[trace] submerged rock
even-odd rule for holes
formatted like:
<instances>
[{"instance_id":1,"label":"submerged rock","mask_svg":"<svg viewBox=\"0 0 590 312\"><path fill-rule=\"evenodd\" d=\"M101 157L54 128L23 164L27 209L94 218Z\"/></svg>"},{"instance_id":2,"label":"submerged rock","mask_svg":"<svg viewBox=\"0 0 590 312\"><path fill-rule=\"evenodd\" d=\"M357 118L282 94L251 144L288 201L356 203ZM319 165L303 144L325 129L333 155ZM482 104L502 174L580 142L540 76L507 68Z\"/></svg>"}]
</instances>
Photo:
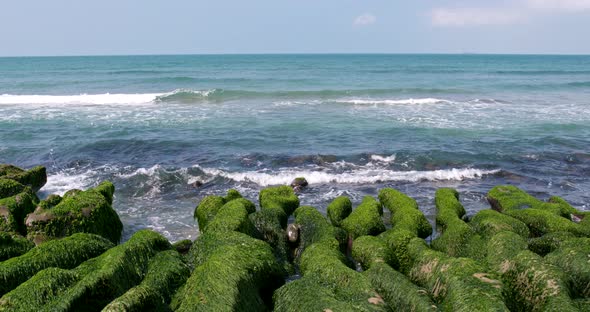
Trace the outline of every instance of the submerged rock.
<instances>
[{"instance_id":1,"label":"submerged rock","mask_svg":"<svg viewBox=\"0 0 590 312\"><path fill-rule=\"evenodd\" d=\"M287 235L289 242L294 244L298 242L299 240L299 227L295 224L289 224L287 227Z\"/></svg>"},{"instance_id":2,"label":"submerged rock","mask_svg":"<svg viewBox=\"0 0 590 312\"><path fill-rule=\"evenodd\" d=\"M298 177L293 180L290 185L295 191L301 191L301 190L309 185L308 181L303 177Z\"/></svg>"}]
</instances>

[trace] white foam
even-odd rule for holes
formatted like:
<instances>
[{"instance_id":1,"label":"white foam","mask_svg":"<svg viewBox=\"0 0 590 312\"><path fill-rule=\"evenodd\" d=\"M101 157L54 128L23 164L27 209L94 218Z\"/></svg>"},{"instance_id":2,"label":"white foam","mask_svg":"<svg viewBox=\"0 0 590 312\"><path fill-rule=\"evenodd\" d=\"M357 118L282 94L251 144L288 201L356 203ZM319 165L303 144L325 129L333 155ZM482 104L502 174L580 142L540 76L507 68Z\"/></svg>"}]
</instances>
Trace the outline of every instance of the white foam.
<instances>
[{"instance_id":1,"label":"white foam","mask_svg":"<svg viewBox=\"0 0 590 312\"><path fill-rule=\"evenodd\" d=\"M415 182L424 180L431 181L460 180L480 178L486 175L498 172L498 170L483 170L470 168L460 169L455 168L451 169L427 171L396 171L384 169L363 168L341 173L334 173L322 171L287 169L282 169L277 172L271 172L267 170L242 172L229 172L219 169L198 167L204 172L209 175L220 176L239 182L252 182L262 186L288 184L296 177L305 177L309 183L314 184L332 183L353 184L386 182L387 181L404 181Z\"/></svg>"},{"instance_id":2,"label":"white foam","mask_svg":"<svg viewBox=\"0 0 590 312\"><path fill-rule=\"evenodd\" d=\"M343 103L353 104L358 105L393 105L416 104L432 104L447 103L451 103L450 101L442 99L432 98L419 98L415 99L411 98L409 99L400 99L396 100L388 99L381 100L373 99L358 99L340 100L336 100L336 102Z\"/></svg>"},{"instance_id":3,"label":"white foam","mask_svg":"<svg viewBox=\"0 0 590 312\"><path fill-rule=\"evenodd\" d=\"M396 158L396 155L394 154L389 156L371 155L370 158L371 160L379 162L390 163L394 162Z\"/></svg>"},{"instance_id":4,"label":"white foam","mask_svg":"<svg viewBox=\"0 0 590 312\"><path fill-rule=\"evenodd\" d=\"M92 186L94 182L95 182L93 178L98 172L92 170L88 170L82 173L75 173L72 171L65 170L52 174L47 177L47 182L40 191L49 194L57 194L61 196L66 192L72 189L79 189L83 190L88 188Z\"/></svg>"}]
</instances>

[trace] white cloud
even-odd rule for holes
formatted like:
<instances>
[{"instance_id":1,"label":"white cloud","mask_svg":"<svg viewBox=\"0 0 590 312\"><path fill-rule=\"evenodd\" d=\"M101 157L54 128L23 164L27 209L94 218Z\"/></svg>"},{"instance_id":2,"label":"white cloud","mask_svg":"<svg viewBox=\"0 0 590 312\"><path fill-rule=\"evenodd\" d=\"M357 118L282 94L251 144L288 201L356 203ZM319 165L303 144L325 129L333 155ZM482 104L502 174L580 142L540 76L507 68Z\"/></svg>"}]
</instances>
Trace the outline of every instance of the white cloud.
<instances>
[{"instance_id":1,"label":"white cloud","mask_svg":"<svg viewBox=\"0 0 590 312\"><path fill-rule=\"evenodd\" d=\"M576 12L581 11L590 10L590 0L527 0L527 5L532 8L536 9L553 10L560 10Z\"/></svg>"},{"instance_id":2,"label":"white cloud","mask_svg":"<svg viewBox=\"0 0 590 312\"><path fill-rule=\"evenodd\" d=\"M377 19L374 15L369 13L365 13L355 18L353 22L353 25L358 26L363 26L370 25L376 23Z\"/></svg>"},{"instance_id":3,"label":"white cloud","mask_svg":"<svg viewBox=\"0 0 590 312\"><path fill-rule=\"evenodd\" d=\"M438 26L474 26L497 25L506 25L513 24L525 21L527 17L517 10L497 8L461 8L453 9L439 8L433 10L431 13L431 17L433 25Z\"/></svg>"}]
</instances>

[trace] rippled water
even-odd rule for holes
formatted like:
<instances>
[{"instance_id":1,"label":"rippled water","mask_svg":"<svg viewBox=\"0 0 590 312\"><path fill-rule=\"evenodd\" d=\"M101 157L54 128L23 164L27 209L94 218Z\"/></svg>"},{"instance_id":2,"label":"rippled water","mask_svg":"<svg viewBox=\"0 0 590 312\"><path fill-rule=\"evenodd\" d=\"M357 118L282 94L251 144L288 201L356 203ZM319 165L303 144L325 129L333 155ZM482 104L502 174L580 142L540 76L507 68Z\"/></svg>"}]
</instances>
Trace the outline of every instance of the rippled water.
<instances>
[{"instance_id":1,"label":"rippled water","mask_svg":"<svg viewBox=\"0 0 590 312\"><path fill-rule=\"evenodd\" d=\"M305 176L312 185L300 195L302 203L324 209L330 200L345 193L358 203L364 195L375 195L381 187L395 187L416 198L427 215L434 217L433 191L440 187L457 187L470 214L487 206L484 194L497 183L513 183L542 198L560 194L580 209L590 209L590 56L391 55L246 55L242 56L151 56L123 57L0 58L0 160L26 167L41 164L48 167L50 177L42 195L92 186L107 178L117 185L115 207L124 221L126 237L138 228L151 227L175 240L199 235L191 213L201 197L235 188L254 201L263 186L286 183L298 176ZM191 185L197 180L205 183L198 189Z\"/></svg>"}]
</instances>

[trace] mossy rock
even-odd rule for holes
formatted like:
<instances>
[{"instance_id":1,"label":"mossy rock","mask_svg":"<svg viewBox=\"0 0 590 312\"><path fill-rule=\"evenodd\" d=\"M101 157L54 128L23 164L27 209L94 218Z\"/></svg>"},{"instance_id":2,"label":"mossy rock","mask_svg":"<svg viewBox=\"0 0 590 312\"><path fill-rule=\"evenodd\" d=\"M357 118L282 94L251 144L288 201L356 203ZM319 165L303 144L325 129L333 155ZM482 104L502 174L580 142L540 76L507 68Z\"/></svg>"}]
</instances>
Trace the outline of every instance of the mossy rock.
<instances>
[{"instance_id":1,"label":"mossy rock","mask_svg":"<svg viewBox=\"0 0 590 312\"><path fill-rule=\"evenodd\" d=\"M165 311L169 310L168 304L170 304L171 299L176 290L185 283L190 273L189 269L178 252L174 250L161 251L153 257L149 262L146 275L139 285L135 286L119 297L107 305L102 311L108 312L127 311Z\"/></svg>"},{"instance_id":2,"label":"mossy rock","mask_svg":"<svg viewBox=\"0 0 590 312\"><path fill-rule=\"evenodd\" d=\"M526 224L519 220L491 209L480 210L474 217L472 217L469 223L478 234L487 239L488 239L501 232L506 231L514 232L524 238L528 238L530 234L529 230Z\"/></svg>"},{"instance_id":3,"label":"mossy rock","mask_svg":"<svg viewBox=\"0 0 590 312\"><path fill-rule=\"evenodd\" d=\"M56 205L48 210L38 206L34 212L28 215L25 222L27 233L27 237L37 243L53 238L57 238L66 236L80 232L98 234L116 243L120 240L123 226L117 214L111 205L114 191L114 187L112 183L105 181L95 188L80 192L72 196L65 197Z\"/></svg>"},{"instance_id":4,"label":"mossy rock","mask_svg":"<svg viewBox=\"0 0 590 312\"><path fill-rule=\"evenodd\" d=\"M502 296L502 283L492 274L487 273L484 267L474 260L469 258L458 258L450 257L440 252L430 249L422 239L414 238L407 247L408 252L414 263L409 275L410 279L419 286L426 288L430 295L440 306L443 311L508 311Z\"/></svg>"},{"instance_id":5,"label":"mossy rock","mask_svg":"<svg viewBox=\"0 0 590 312\"><path fill-rule=\"evenodd\" d=\"M30 188L26 187L23 192L7 198L0 199L0 231L19 233L22 235L26 235L26 230L24 220L26 215L34 211L39 199L37 197Z\"/></svg>"},{"instance_id":6,"label":"mossy rock","mask_svg":"<svg viewBox=\"0 0 590 312\"><path fill-rule=\"evenodd\" d=\"M4 296L0 301L0 310L15 311L29 310L34 311L46 310L51 311L73 311L100 310L112 301L140 283L146 275L150 261L158 252L171 249L171 245L161 234L148 230L142 230L137 232L126 242L110 249L98 257L88 260L71 270L56 270L52 268L41 271L32 278ZM31 294L45 294L43 295L31 296Z\"/></svg>"},{"instance_id":7,"label":"mossy rock","mask_svg":"<svg viewBox=\"0 0 590 312\"><path fill-rule=\"evenodd\" d=\"M456 190L447 188L441 188L436 191L435 198L435 203L437 210L436 221L442 234L432 241L431 245L434 250L441 251L452 257L471 257L477 260L482 260L485 256L485 241L465 222L462 219L465 214L465 209L459 201L459 195Z\"/></svg>"},{"instance_id":8,"label":"mossy rock","mask_svg":"<svg viewBox=\"0 0 590 312\"><path fill-rule=\"evenodd\" d=\"M56 206L60 203L63 198L60 196L56 194L51 194L45 199L39 202L38 206L46 210L46 209L50 209Z\"/></svg>"},{"instance_id":9,"label":"mossy rock","mask_svg":"<svg viewBox=\"0 0 590 312\"><path fill-rule=\"evenodd\" d=\"M201 235L196 241L193 247L198 250L197 257L193 261L195 268L191 276L184 287L176 294L171 307L176 311L262 311L270 309L272 305L271 299L273 291L284 283L285 272L277 261L270 246L264 242L239 232L231 231L224 233L212 231Z\"/></svg>"},{"instance_id":10,"label":"mossy rock","mask_svg":"<svg viewBox=\"0 0 590 312\"><path fill-rule=\"evenodd\" d=\"M502 267L502 279L504 283L504 297L509 308L513 311L578 311L573 301L570 297L568 288L564 279L564 275L563 271L554 266L547 263L538 255L530 251L526 250L521 252L512 259L505 262Z\"/></svg>"},{"instance_id":11,"label":"mossy rock","mask_svg":"<svg viewBox=\"0 0 590 312\"><path fill-rule=\"evenodd\" d=\"M565 275L564 279L568 284L571 294L576 297L590 298L590 238L575 238L562 243L560 247L545 256L544 260L548 263L556 266L560 268L564 271Z\"/></svg>"},{"instance_id":12,"label":"mossy rock","mask_svg":"<svg viewBox=\"0 0 590 312\"><path fill-rule=\"evenodd\" d=\"M428 292L424 289L419 287L411 282L406 276L392 268L384 262L374 262L372 266L363 273L369 280L375 289L389 306L392 311L413 311L417 312L428 311L438 311L437 307L428 295Z\"/></svg>"},{"instance_id":13,"label":"mossy rock","mask_svg":"<svg viewBox=\"0 0 590 312\"><path fill-rule=\"evenodd\" d=\"M587 226L583 221L579 224L573 221L576 217L585 214L574 208L561 198L554 196L547 202L540 201L517 187L508 185L494 187L488 194L487 198L494 209L517 219L525 223L529 228L532 237L539 237L548 233L559 232L569 232L577 236L590 236L590 226Z\"/></svg>"},{"instance_id":14,"label":"mossy rock","mask_svg":"<svg viewBox=\"0 0 590 312\"><path fill-rule=\"evenodd\" d=\"M320 212L316 208L309 206L301 206L294 212L295 222L299 227L299 250L301 251L313 244L319 242L331 241L335 238L340 245L347 243L347 237L346 232L339 228L332 226Z\"/></svg>"},{"instance_id":15,"label":"mossy rock","mask_svg":"<svg viewBox=\"0 0 590 312\"><path fill-rule=\"evenodd\" d=\"M0 167L0 179L11 179L31 188L35 193L44 186L47 180L46 168L42 166L38 166L33 168L29 170L24 170L12 165L2 164Z\"/></svg>"},{"instance_id":16,"label":"mossy rock","mask_svg":"<svg viewBox=\"0 0 590 312\"><path fill-rule=\"evenodd\" d=\"M114 245L104 238L93 234L78 233L66 238L49 241L30 250L26 253L20 256L5 261L0 263L0 296L10 291L43 269L51 267L57 267L65 269L72 269L88 259L98 256Z\"/></svg>"},{"instance_id":17,"label":"mossy rock","mask_svg":"<svg viewBox=\"0 0 590 312\"><path fill-rule=\"evenodd\" d=\"M241 202L249 213L252 213L256 211L255 205L251 202L243 198L241 194L236 190L230 189L227 193L225 197L217 196L213 195L204 197L194 210L194 217L197 221L200 229L202 232L205 229L209 222L213 220L221 208L226 204L235 200Z\"/></svg>"},{"instance_id":18,"label":"mossy rock","mask_svg":"<svg viewBox=\"0 0 590 312\"><path fill-rule=\"evenodd\" d=\"M248 215L257 232L256 237L261 239L268 243L273 249L273 251L279 262L283 264L286 271L291 272L293 269L290 263L291 257L289 245L286 233L282 227L279 218L271 211L273 210L264 209Z\"/></svg>"},{"instance_id":19,"label":"mossy rock","mask_svg":"<svg viewBox=\"0 0 590 312\"><path fill-rule=\"evenodd\" d=\"M364 270L368 269L376 263L385 263L389 265L395 265L396 263L394 254L387 244L381 238L373 236L361 236L354 240L352 247L352 256L355 261L359 262Z\"/></svg>"},{"instance_id":20,"label":"mossy rock","mask_svg":"<svg viewBox=\"0 0 590 312\"><path fill-rule=\"evenodd\" d=\"M342 221L349 216L352 211L352 204L350 200L347 196L340 196L335 199L328 205L327 210L327 215L331 222L335 226L341 226Z\"/></svg>"},{"instance_id":21,"label":"mossy rock","mask_svg":"<svg viewBox=\"0 0 590 312\"><path fill-rule=\"evenodd\" d=\"M391 212L391 223L394 228L407 230L415 234L415 236L422 238L426 238L432 234L432 227L422 212L419 210L417 202L413 199L395 189L385 188L379 192L379 199L382 205Z\"/></svg>"},{"instance_id":22,"label":"mossy rock","mask_svg":"<svg viewBox=\"0 0 590 312\"><path fill-rule=\"evenodd\" d=\"M287 225L288 218L299 206L299 199L291 187L287 186L278 186L274 187L271 187L261 190L259 194L259 201L261 209L272 209L279 219L283 228Z\"/></svg>"},{"instance_id":23,"label":"mossy rock","mask_svg":"<svg viewBox=\"0 0 590 312\"><path fill-rule=\"evenodd\" d=\"M528 240L528 249L542 256L544 256L560 247L562 243L568 240L577 237L573 234L568 232L552 232L544 235L540 237L532 238Z\"/></svg>"},{"instance_id":24,"label":"mossy rock","mask_svg":"<svg viewBox=\"0 0 590 312\"><path fill-rule=\"evenodd\" d=\"M26 186L16 181L10 179L6 179L0 178L0 199L1 199L13 196L22 192L27 188Z\"/></svg>"},{"instance_id":25,"label":"mossy rock","mask_svg":"<svg viewBox=\"0 0 590 312\"><path fill-rule=\"evenodd\" d=\"M379 214L380 204L372 196L366 196L358 207L356 207L346 219L342 221L342 228L346 230L353 238L366 235L378 235L386 230L380 212Z\"/></svg>"},{"instance_id":26,"label":"mossy rock","mask_svg":"<svg viewBox=\"0 0 590 312\"><path fill-rule=\"evenodd\" d=\"M256 236L256 231L254 226L249 218L248 201L242 198L227 202L224 206L220 208L216 215L201 232L205 233L213 231L220 232L236 231L244 233L250 236Z\"/></svg>"},{"instance_id":27,"label":"mossy rock","mask_svg":"<svg viewBox=\"0 0 590 312\"><path fill-rule=\"evenodd\" d=\"M2 232L0 232L0 262L15 257L25 254L27 252L35 246L34 244L25 238L17 234L13 234Z\"/></svg>"},{"instance_id":28,"label":"mossy rock","mask_svg":"<svg viewBox=\"0 0 590 312\"><path fill-rule=\"evenodd\" d=\"M522 236L510 231L504 231L496 234L489 239L486 246L487 252L486 262L487 262L489 268L494 272L498 272L500 273L504 271L507 264L522 251L527 250L527 241Z\"/></svg>"}]
</instances>

